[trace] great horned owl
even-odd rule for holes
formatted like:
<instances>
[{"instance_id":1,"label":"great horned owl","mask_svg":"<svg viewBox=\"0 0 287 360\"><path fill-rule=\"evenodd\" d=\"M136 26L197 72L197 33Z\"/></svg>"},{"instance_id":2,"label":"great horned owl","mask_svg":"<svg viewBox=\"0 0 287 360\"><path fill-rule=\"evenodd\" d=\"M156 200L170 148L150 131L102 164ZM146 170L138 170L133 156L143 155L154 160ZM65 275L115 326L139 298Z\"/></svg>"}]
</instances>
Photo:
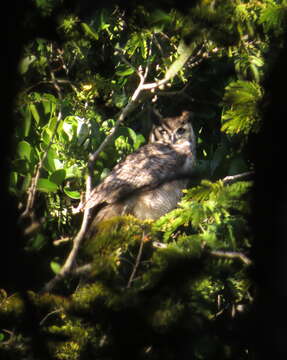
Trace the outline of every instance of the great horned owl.
<instances>
[{"instance_id":1,"label":"great horned owl","mask_svg":"<svg viewBox=\"0 0 287 360\"><path fill-rule=\"evenodd\" d=\"M114 167L110 174L96 187L92 191L82 209L95 208L96 214L92 222L92 228L99 222L119 215L130 214L140 219L156 219L175 208L182 195L182 191L187 185L189 177L194 166L196 154L195 147L195 138L192 126L189 121L190 113L185 111L179 116L160 119L160 125L154 126L149 139L149 143L141 147Z\"/></svg>"}]
</instances>

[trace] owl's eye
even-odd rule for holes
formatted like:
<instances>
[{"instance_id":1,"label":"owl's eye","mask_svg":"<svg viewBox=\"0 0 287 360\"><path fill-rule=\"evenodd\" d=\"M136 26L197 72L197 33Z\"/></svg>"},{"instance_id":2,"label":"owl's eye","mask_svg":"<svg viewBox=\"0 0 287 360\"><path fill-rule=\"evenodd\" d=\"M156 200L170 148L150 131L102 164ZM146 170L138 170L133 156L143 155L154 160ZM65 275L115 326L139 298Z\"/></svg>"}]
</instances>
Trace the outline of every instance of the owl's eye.
<instances>
[{"instance_id":1,"label":"owl's eye","mask_svg":"<svg viewBox=\"0 0 287 360\"><path fill-rule=\"evenodd\" d=\"M159 128L159 131L161 135L165 134L166 132L163 128Z\"/></svg>"},{"instance_id":2,"label":"owl's eye","mask_svg":"<svg viewBox=\"0 0 287 360\"><path fill-rule=\"evenodd\" d=\"M183 135L186 131L186 129L182 127L181 126L178 130L177 128L177 134L179 135Z\"/></svg>"}]
</instances>

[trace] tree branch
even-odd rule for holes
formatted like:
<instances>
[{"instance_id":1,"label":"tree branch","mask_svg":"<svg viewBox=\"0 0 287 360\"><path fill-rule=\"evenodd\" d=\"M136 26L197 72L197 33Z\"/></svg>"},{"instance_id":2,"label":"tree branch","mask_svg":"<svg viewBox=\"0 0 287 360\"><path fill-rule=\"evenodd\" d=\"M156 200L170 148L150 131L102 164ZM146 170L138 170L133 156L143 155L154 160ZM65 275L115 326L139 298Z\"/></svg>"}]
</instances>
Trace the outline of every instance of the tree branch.
<instances>
[{"instance_id":1,"label":"tree branch","mask_svg":"<svg viewBox=\"0 0 287 360\"><path fill-rule=\"evenodd\" d=\"M243 173L230 176L226 176L226 177L222 179L223 183L227 183L231 182L247 177L254 175L254 171L248 171L250 172L245 172Z\"/></svg>"},{"instance_id":2,"label":"tree branch","mask_svg":"<svg viewBox=\"0 0 287 360\"><path fill-rule=\"evenodd\" d=\"M240 260L247 265L250 265L252 262L246 255L241 252L228 251L224 251L217 250L213 251L208 252L213 256L227 258L236 259L236 258Z\"/></svg>"},{"instance_id":3,"label":"tree branch","mask_svg":"<svg viewBox=\"0 0 287 360\"><path fill-rule=\"evenodd\" d=\"M207 253L213 256L226 258L235 259L237 258L247 265L253 264L252 263L252 262L244 253L240 252L231 251L213 250L211 251L207 250ZM153 242L153 247L161 249L164 249L168 247L168 245L164 243L157 242Z\"/></svg>"},{"instance_id":4,"label":"tree branch","mask_svg":"<svg viewBox=\"0 0 287 360\"><path fill-rule=\"evenodd\" d=\"M130 288L133 281L136 273L139 266L142 254L143 247L145 234L144 235L144 231L143 233L139 249L136 260L135 264L127 285L127 288Z\"/></svg>"}]
</instances>

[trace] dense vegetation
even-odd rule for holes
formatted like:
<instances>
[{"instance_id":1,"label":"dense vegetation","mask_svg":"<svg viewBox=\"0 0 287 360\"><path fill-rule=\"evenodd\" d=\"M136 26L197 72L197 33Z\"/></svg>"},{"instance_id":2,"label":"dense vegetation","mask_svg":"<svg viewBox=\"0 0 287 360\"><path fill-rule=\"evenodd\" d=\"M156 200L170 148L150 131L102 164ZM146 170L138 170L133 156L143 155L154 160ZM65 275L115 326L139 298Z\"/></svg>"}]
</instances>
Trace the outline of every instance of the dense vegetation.
<instances>
[{"instance_id":1,"label":"dense vegetation","mask_svg":"<svg viewBox=\"0 0 287 360\"><path fill-rule=\"evenodd\" d=\"M23 293L14 288L0 290L0 353L2 359L115 359L130 356L135 359L251 359L255 357L247 320L256 297L256 286L250 277L252 236L248 220L250 213L250 192L254 168L247 149L249 138L260 131L267 96L264 81L278 55L283 42L287 8L286 1L266 0L202 1L184 11L137 5L127 9L116 4L106 8L94 8L86 15L64 9L56 18L57 41L38 36L25 44L18 70L21 80L14 116L17 124L13 137L14 155L11 159L9 190L19 205L19 224L25 240L21 247L22 255L32 262L37 274ZM99 183L120 160L146 142L155 112L168 116L180 114L182 110L191 110L197 139L197 165L190 183L178 208L154 222L142 221L128 216L114 219L102 224L98 235L87 243L81 244L75 271L66 275L61 269L71 252L73 240L78 236L83 216L72 214L83 194ZM56 6L52 0L36 0L35 5L38 15L45 19L55 16ZM28 12L23 20L28 27L34 15Z\"/></svg>"}]
</instances>

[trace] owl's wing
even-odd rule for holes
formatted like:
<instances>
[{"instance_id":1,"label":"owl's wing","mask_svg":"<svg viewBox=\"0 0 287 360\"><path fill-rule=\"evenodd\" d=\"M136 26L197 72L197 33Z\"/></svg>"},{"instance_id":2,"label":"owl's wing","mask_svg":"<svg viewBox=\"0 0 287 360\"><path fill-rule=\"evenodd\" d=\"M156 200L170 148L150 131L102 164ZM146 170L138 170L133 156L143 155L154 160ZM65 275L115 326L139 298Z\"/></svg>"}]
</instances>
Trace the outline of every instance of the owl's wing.
<instances>
[{"instance_id":1,"label":"owl's wing","mask_svg":"<svg viewBox=\"0 0 287 360\"><path fill-rule=\"evenodd\" d=\"M142 147L135 152L127 156L124 161L115 166L111 172L103 181L103 182L93 189L88 200L83 205L82 210L94 207L103 203L112 204L124 198L141 189L152 189L164 182L175 178L178 169L184 164L186 156L177 152L169 144L151 143Z\"/></svg>"}]
</instances>

